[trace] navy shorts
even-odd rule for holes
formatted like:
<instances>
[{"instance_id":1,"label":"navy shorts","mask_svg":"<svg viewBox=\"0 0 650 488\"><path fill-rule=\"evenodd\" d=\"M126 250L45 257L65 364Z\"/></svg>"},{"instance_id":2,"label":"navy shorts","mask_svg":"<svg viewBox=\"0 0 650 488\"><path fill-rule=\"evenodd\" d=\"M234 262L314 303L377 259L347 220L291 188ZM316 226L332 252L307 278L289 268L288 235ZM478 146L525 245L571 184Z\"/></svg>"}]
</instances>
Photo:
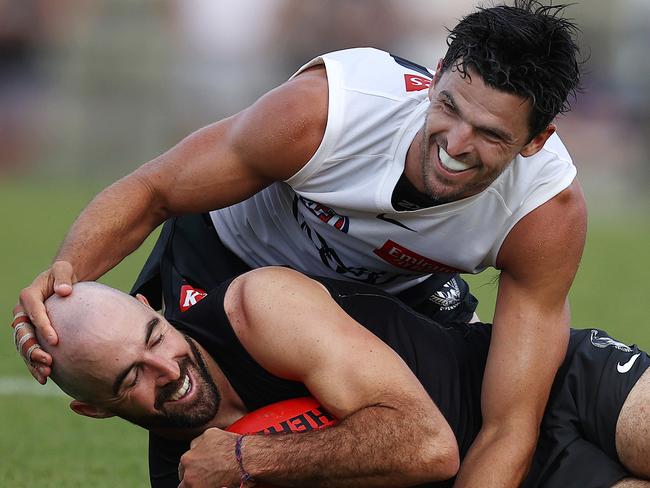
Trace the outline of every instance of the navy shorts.
<instances>
[{"instance_id":1,"label":"navy shorts","mask_svg":"<svg viewBox=\"0 0 650 488\"><path fill-rule=\"evenodd\" d=\"M623 478L631 475L620 462L615 447L616 424L622 407L628 395L640 377L650 365L650 357L635 346L628 346L613 339L606 333L597 329L572 330L567 356L556 377L541 426L540 436L530 472L522 487L527 488L560 488L569 487L592 488L609 488Z\"/></svg>"}]
</instances>

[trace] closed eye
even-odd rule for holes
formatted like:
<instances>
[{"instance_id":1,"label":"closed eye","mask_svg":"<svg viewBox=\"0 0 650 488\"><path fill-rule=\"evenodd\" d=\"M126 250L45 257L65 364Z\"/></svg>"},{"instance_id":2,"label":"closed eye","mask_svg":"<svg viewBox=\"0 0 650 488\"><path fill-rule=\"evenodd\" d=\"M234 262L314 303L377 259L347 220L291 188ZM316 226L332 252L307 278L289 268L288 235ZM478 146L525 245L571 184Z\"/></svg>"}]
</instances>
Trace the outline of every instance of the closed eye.
<instances>
[{"instance_id":1,"label":"closed eye","mask_svg":"<svg viewBox=\"0 0 650 488\"><path fill-rule=\"evenodd\" d=\"M138 382L139 376L139 368L135 367L137 368L134 368L135 372L133 380L128 386L128 388L132 388L136 386Z\"/></svg>"},{"instance_id":2,"label":"closed eye","mask_svg":"<svg viewBox=\"0 0 650 488\"><path fill-rule=\"evenodd\" d=\"M163 342L165 335L165 333L164 332L159 334L152 345L152 347L157 345Z\"/></svg>"},{"instance_id":3,"label":"closed eye","mask_svg":"<svg viewBox=\"0 0 650 488\"><path fill-rule=\"evenodd\" d=\"M481 131L485 138L486 138L493 142L505 142L501 136L501 135L488 130L484 130L482 131Z\"/></svg>"},{"instance_id":4,"label":"closed eye","mask_svg":"<svg viewBox=\"0 0 650 488\"><path fill-rule=\"evenodd\" d=\"M441 100L440 103L443 106L444 110L452 114L457 114L458 112L455 106L447 101L445 100Z\"/></svg>"}]
</instances>

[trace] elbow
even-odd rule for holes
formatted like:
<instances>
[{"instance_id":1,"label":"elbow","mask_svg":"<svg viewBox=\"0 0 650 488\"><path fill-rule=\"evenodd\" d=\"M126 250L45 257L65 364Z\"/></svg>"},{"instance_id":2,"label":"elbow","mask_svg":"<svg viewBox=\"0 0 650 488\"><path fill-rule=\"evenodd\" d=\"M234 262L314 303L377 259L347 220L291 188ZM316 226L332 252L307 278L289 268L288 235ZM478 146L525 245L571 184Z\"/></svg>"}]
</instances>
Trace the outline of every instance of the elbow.
<instances>
[{"instance_id":1,"label":"elbow","mask_svg":"<svg viewBox=\"0 0 650 488\"><path fill-rule=\"evenodd\" d=\"M437 465L436 473L438 474L434 481L441 481L448 480L456 476L460 467L460 454L456 442L454 441L453 445L450 445L445 448L443 453L441 453L436 461Z\"/></svg>"},{"instance_id":2,"label":"elbow","mask_svg":"<svg viewBox=\"0 0 650 488\"><path fill-rule=\"evenodd\" d=\"M420 454L420 459L419 466L423 470L419 475L426 481L442 481L450 479L457 475L460 467L460 455L457 441L451 429L447 426L434 436L424 436L423 444L419 450Z\"/></svg>"},{"instance_id":3,"label":"elbow","mask_svg":"<svg viewBox=\"0 0 650 488\"><path fill-rule=\"evenodd\" d=\"M457 442L452 433L449 437L450 437L443 448L438 460L438 464L440 468L440 480L446 480L452 478L457 475L460 467L460 455Z\"/></svg>"}]
</instances>

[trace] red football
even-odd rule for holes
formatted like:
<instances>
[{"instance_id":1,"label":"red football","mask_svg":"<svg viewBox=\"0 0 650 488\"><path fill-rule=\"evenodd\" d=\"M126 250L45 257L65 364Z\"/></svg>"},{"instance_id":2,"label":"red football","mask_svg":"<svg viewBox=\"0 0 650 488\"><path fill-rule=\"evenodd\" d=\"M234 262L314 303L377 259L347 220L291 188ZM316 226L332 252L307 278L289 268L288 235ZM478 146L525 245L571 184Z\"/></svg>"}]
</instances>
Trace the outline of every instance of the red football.
<instances>
[{"instance_id":1,"label":"red football","mask_svg":"<svg viewBox=\"0 0 650 488\"><path fill-rule=\"evenodd\" d=\"M263 407L248 414L235 422L226 429L227 431L242 434L267 434L297 432L302 432L321 429L337 424L337 419L324 409L317 400L311 397L303 397L282 401ZM271 488L271 485L257 484L256 488Z\"/></svg>"}]
</instances>

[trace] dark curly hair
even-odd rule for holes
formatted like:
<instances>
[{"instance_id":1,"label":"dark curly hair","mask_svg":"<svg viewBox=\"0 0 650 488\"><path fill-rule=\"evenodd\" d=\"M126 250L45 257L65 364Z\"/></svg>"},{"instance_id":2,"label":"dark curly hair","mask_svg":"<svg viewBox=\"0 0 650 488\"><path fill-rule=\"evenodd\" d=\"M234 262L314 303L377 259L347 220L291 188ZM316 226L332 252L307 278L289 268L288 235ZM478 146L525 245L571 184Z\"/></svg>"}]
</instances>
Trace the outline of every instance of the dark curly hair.
<instances>
[{"instance_id":1,"label":"dark curly hair","mask_svg":"<svg viewBox=\"0 0 650 488\"><path fill-rule=\"evenodd\" d=\"M546 6L535 0L515 0L513 6L501 5L488 8L483 8L465 17L451 30L447 40L448 48L442 64L443 73L450 68L458 70L462 77L471 77L469 71L478 74L487 85L498 90L514 94L532 101L532 109L529 125L531 139L541 132L560 113L570 111L569 95L575 96L580 91L579 48L574 37L580 30L572 20L562 17L567 5Z\"/></svg>"}]
</instances>

